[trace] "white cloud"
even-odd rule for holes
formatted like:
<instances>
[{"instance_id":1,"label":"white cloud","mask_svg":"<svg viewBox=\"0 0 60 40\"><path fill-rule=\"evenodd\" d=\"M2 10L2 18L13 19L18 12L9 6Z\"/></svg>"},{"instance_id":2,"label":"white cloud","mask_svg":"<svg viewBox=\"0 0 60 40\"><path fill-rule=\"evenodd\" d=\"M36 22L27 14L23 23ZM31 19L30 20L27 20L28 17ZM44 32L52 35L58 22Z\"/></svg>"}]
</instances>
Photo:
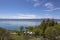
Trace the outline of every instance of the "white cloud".
<instances>
[{"instance_id":1,"label":"white cloud","mask_svg":"<svg viewBox=\"0 0 60 40\"><path fill-rule=\"evenodd\" d=\"M16 16L19 20L19 18L22 19L35 19L36 17L36 15L32 14L16 14L18 15L14 16L16 19Z\"/></svg>"},{"instance_id":2,"label":"white cloud","mask_svg":"<svg viewBox=\"0 0 60 40\"><path fill-rule=\"evenodd\" d=\"M34 3L33 6L36 7L40 5L40 0L33 0Z\"/></svg>"},{"instance_id":3,"label":"white cloud","mask_svg":"<svg viewBox=\"0 0 60 40\"><path fill-rule=\"evenodd\" d=\"M45 3L46 8L51 9L55 8L54 7L54 5L53 4L48 2L49 3Z\"/></svg>"},{"instance_id":4,"label":"white cloud","mask_svg":"<svg viewBox=\"0 0 60 40\"><path fill-rule=\"evenodd\" d=\"M32 2L39 2L41 0L26 0L27 2L31 1Z\"/></svg>"},{"instance_id":5,"label":"white cloud","mask_svg":"<svg viewBox=\"0 0 60 40\"><path fill-rule=\"evenodd\" d=\"M50 9L48 10L43 10L46 11L51 11L60 10L60 6L59 8Z\"/></svg>"},{"instance_id":6,"label":"white cloud","mask_svg":"<svg viewBox=\"0 0 60 40\"><path fill-rule=\"evenodd\" d=\"M45 15L40 15L32 14L28 14L18 13L20 14L16 14L12 16L10 15L4 16L0 16L0 19L36 19L47 18L54 18L54 16L50 14L46 14L42 13Z\"/></svg>"},{"instance_id":7,"label":"white cloud","mask_svg":"<svg viewBox=\"0 0 60 40\"><path fill-rule=\"evenodd\" d=\"M5 19L34 19L41 18L36 15L32 14L25 14L21 13L23 14L20 13L12 16L11 15L7 16L0 16L0 18Z\"/></svg>"},{"instance_id":8,"label":"white cloud","mask_svg":"<svg viewBox=\"0 0 60 40\"><path fill-rule=\"evenodd\" d=\"M45 13L45 18L53 18L53 16L52 15L47 13L46 15Z\"/></svg>"},{"instance_id":9,"label":"white cloud","mask_svg":"<svg viewBox=\"0 0 60 40\"><path fill-rule=\"evenodd\" d=\"M40 0L27 0L27 2L29 2L33 3L33 6L36 7L40 5Z\"/></svg>"},{"instance_id":10,"label":"white cloud","mask_svg":"<svg viewBox=\"0 0 60 40\"><path fill-rule=\"evenodd\" d=\"M49 2L44 4L47 9L48 7L48 10L43 10L46 11L51 11L60 10L60 7L57 7L53 4Z\"/></svg>"},{"instance_id":11,"label":"white cloud","mask_svg":"<svg viewBox=\"0 0 60 40\"><path fill-rule=\"evenodd\" d=\"M6 16L0 16L0 19L36 19L47 18L51 18L51 16L50 15L46 15L45 13L45 15L41 15L29 14L18 14L11 16L12 15Z\"/></svg>"},{"instance_id":12,"label":"white cloud","mask_svg":"<svg viewBox=\"0 0 60 40\"><path fill-rule=\"evenodd\" d=\"M40 3L36 3L32 6L36 7L40 5Z\"/></svg>"}]
</instances>

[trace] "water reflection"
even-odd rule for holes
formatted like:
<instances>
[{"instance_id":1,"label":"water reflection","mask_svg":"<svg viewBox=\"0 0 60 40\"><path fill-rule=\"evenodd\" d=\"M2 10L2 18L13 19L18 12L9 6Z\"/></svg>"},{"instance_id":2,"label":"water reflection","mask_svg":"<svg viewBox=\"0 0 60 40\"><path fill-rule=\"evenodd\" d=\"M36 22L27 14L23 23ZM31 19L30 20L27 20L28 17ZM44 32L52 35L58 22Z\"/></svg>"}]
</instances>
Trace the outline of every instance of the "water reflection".
<instances>
[{"instance_id":1,"label":"water reflection","mask_svg":"<svg viewBox=\"0 0 60 40\"><path fill-rule=\"evenodd\" d=\"M23 27L28 26L36 26L40 24L40 22L36 21L0 21L0 27L3 27L7 29L16 29L21 26L25 26Z\"/></svg>"}]
</instances>

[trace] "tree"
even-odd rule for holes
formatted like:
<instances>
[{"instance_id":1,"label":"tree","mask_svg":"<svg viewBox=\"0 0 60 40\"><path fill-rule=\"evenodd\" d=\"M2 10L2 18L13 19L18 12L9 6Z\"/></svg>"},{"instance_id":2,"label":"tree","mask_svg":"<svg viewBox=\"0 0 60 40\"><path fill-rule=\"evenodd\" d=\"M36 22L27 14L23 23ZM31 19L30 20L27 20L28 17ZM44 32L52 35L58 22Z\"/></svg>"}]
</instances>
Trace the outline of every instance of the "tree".
<instances>
[{"instance_id":1,"label":"tree","mask_svg":"<svg viewBox=\"0 0 60 40\"><path fill-rule=\"evenodd\" d=\"M20 26L20 32L23 32L24 31L24 27L22 26Z\"/></svg>"},{"instance_id":2,"label":"tree","mask_svg":"<svg viewBox=\"0 0 60 40\"><path fill-rule=\"evenodd\" d=\"M48 27L45 32L45 35L48 40L60 40L60 26L55 26L53 27Z\"/></svg>"},{"instance_id":3,"label":"tree","mask_svg":"<svg viewBox=\"0 0 60 40\"><path fill-rule=\"evenodd\" d=\"M44 39L45 37L45 31L47 27L47 23L46 20L43 20L41 24L41 27L43 31L42 33Z\"/></svg>"},{"instance_id":4,"label":"tree","mask_svg":"<svg viewBox=\"0 0 60 40\"><path fill-rule=\"evenodd\" d=\"M33 30L35 37L40 37L42 33L42 30L38 27L37 27Z\"/></svg>"},{"instance_id":5,"label":"tree","mask_svg":"<svg viewBox=\"0 0 60 40\"><path fill-rule=\"evenodd\" d=\"M41 26L41 27L43 31L42 34L43 32L43 38L45 38L45 31L47 27L52 27L50 26L54 27L55 24L56 26L56 22L52 19L45 19L47 20L43 20L40 26Z\"/></svg>"}]
</instances>

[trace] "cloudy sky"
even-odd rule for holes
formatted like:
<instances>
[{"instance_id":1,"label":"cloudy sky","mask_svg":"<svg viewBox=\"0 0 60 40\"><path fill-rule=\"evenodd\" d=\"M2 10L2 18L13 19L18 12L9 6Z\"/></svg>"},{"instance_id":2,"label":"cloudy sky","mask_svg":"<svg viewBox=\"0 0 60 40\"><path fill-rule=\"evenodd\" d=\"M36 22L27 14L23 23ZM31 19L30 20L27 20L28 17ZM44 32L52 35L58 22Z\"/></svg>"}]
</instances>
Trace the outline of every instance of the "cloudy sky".
<instances>
[{"instance_id":1,"label":"cloudy sky","mask_svg":"<svg viewBox=\"0 0 60 40\"><path fill-rule=\"evenodd\" d=\"M0 18L4 18L15 19L35 19L38 18L36 19L45 18L51 18L60 19L60 0L0 0Z\"/></svg>"}]
</instances>

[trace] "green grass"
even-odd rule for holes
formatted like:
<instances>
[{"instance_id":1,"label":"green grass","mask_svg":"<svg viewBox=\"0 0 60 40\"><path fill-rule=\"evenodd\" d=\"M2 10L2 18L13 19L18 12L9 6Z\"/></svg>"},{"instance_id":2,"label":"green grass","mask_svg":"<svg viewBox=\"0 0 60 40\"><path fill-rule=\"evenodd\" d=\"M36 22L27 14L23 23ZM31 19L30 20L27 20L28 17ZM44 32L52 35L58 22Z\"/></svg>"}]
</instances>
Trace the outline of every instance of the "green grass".
<instances>
[{"instance_id":1,"label":"green grass","mask_svg":"<svg viewBox=\"0 0 60 40\"><path fill-rule=\"evenodd\" d=\"M21 36L15 35L11 35L11 37L15 40L20 40L21 38Z\"/></svg>"},{"instance_id":2,"label":"green grass","mask_svg":"<svg viewBox=\"0 0 60 40\"><path fill-rule=\"evenodd\" d=\"M19 35L21 36L15 35L11 35L12 39L17 40L42 40L39 38L32 37L28 38L28 36Z\"/></svg>"}]
</instances>

